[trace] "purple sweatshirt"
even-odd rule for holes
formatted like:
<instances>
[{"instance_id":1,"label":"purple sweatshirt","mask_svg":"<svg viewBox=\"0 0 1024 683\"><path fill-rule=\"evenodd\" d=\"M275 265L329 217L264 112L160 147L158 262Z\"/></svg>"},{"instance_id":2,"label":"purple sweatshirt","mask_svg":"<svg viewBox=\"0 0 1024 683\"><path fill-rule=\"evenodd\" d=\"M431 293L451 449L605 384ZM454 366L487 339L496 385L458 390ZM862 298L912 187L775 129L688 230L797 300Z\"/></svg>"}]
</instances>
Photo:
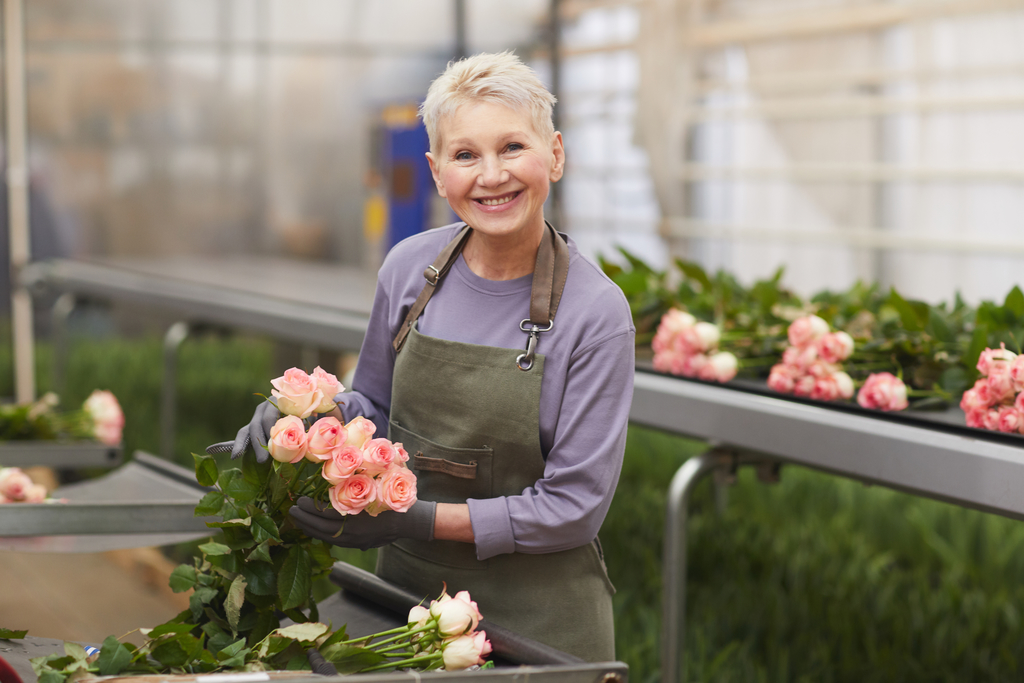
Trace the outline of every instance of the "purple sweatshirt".
<instances>
[{"instance_id":1,"label":"purple sweatshirt","mask_svg":"<svg viewBox=\"0 0 1024 683\"><path fill-rule=\"evenodd\" d=\"M546 457L544 477L518 495L468 501L478 560L512 552L543 553L570 549L593 541L605 517L620 474L633 386L635 332L626 298L593 262L582 256L570 238L570 268L553 330L539 336L537 353L545 356L539 418L541 446ZM373 307L351 391L338 396L346 421L360 414L376 423L379 435L387 434L395 354L391 342L424 284L423 272L464 224L460 223L414 235L392 248L379 273ZM419 319L418 330L425 335L450 341L523 350L528 336L518 328L521 321L528 318L532 275L506 281L490 281L474 274L460 255Z\"/></svg>"}]
</instances>

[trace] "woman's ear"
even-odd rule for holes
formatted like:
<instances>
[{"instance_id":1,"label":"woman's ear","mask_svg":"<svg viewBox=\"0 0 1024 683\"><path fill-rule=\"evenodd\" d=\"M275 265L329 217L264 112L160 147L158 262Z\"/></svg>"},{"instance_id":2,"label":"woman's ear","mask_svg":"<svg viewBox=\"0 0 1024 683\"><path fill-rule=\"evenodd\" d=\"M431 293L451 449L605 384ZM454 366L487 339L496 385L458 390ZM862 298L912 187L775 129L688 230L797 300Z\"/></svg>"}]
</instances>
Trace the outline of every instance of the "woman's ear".
<instances>
[{"instance_id":1,"label":"woman's ear","mask_svg":"<svg viewBox=\"0 0 1024 683\"><path fill-rule=\"evenodd\" d=\"M441 198L446 198L446 194L442 180L441 180L439 168L431 152L425 154L438 192Z\"/></svg>"},{"instance_id":2,"label":"woman's ear","mask_svg":"<svg viewBox=\"0 0 1024 683\"><path fill-rule=\"evenodd\" d=\"M564 172L565 158L562 136L560 132L556 131L553 136L553 141L552 148L553 158L550 175L550 182L556 182L561 178Z\"/></svg>"}]
</instances>

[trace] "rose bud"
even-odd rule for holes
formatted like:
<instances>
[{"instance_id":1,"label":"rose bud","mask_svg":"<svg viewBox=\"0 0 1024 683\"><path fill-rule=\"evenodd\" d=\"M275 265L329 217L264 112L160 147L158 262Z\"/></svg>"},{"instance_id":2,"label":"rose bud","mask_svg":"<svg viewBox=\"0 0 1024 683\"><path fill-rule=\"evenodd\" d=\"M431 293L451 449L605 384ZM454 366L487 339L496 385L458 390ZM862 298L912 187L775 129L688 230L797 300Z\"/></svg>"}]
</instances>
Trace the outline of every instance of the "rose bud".
<instances>
[{"instance_id":1,"label":"rose bud","mask_svg":"<svg viewBox=\"0 0 1024 683\"><path fill-rule=\"evenodd\" d=\"M312 425L308 433L308 447L306 458L311 461L320 462L330 459L333 452L339 450L343 445L347 437L347 431L340 421L333 417L326 417L320 419Z\"/></svg>"},{"instance_id":2,"label":"rose bud","mask_svg":"<svg viewBox=\"0 0 1024 683\"><path fill-rule=\"evenodd\" d=\"M489 642L486 638L486 633L481 631L475 633L459 636L450 640L444 645L443 658L445 669L450 671L464 669L476 665L481 665L485 662L484 657L491 653L491 647Z\"/></svg>"},{"instance_id":3,"label":"rose bud","mask_svg":"<svg viewBox=\"0 0 1024 683\"><path fill-rule=\"evenodd\" d=\"M291 368L285 372L283 376L272 380L271 383L274 388L271 393L277 401L277 407L282 413L303 418L309 417L323 401L323 395L314 379L298 368Z\"/></svg>"},{"instance_id":4,"label":"rose bud","mask_svg":"<svg viewBox=\"0 0 1024 683\"><path fill-rule=\"evenodd\" d=\"M736 376L738 369L738 362L735 356L729 352L719 352L712 356L709 361L709 365L713 370L713 379L719 382L726 382L732 379Z\"/></svg>"},{"instance_id":5,"label":"rose bud","mask_svg":"<svg viewBox=\"0 0 1024 683\"><path fill-rule=\"evenodd\" d=\"M288 415L279 419L271 429L268 450L272 458L280 462L297 463L305 456L308 446L307 436L301 419L295 416Z\"/></svg>"},{"instance_id":6,"label":"rose bud","mask_svg":"<svg viewBox=\"0 0 1024 683\"><path fill-rule=\"evenodd\" d=\"M421 605L416 605L410 609L407 624L412 628L418 628L422 627L431 619L431 615L429 609Z\"/></svg>"},{"instance_id":7,"label":"rose bud","mask_svg":"<svg viewBox=\"0 0 1024 683\"><path fill-rule=\"evenodd\" d=\"M372 438L376 431L376 425L371 421L361 416L357 416L345 425L347 432L347 436L345 444L361 448Z\"/></svg>"},{"instance_id":8,"label":"rose bud","mask_svg":"<svg viewBox=\"0 0 1024 683\"><path fill-rule=\"evenodd\" d=\"M788 339L791 345L798 347L803 347L815 341L829 332L829 326L827 322L818 316L812 315L799 318L792 322L788 329Z\"/></svg>"},{"instance_id":9,"label":"rose bud","mask_svg":"<svg viewBox=\"0 0 1024 683\"><path fill-rule=\"evenodd\" d=\"M344 446L332 452L329 458L324 464L321 475L333 485L337 485L351 476L362 466L363 459L362 450L351 446Z\"/></svg>"},{"instance_id":10,"label":"rose bud","mask_svg":"<svg viewBox=\"0 0 1024 683\"><path fill-rule=\"evenodd\" d=\"M718 327L712 323L702 322L698 322L694 327L698 342L700 351L706 352L716 347L720 338L720 332Z\"/></svg>"},{"instance_id":11,"label":"rose bud","mask_svg":"<svg viewBox=\"0 0 1024 683\"><path fill-rule=\"evenodd\" d=\"M323 370L319 365L314 370L310 378L315 382L323 397L321 402L313 411L317 413L324 413L332 411L337 405L334 401L335 395L344 391L344 387L338 380L336 376Z\"/></svg>"},{"instance_id":12,"label":"rose bud","mask_svg":"<svg viewBox=\"0 0 1024 683\"><path fill-rule=\"evenodd\" d=\"M854 349L854 341L850 335L845 332L840 331L833 333L827 334L817 340L816 345L818 356L827 363L838 363L849 358Z\"/></svg>"},{"instance_id":13,"label":"rose bud","mask_svg":"<svg viewBox=\"0 0 1024 683\"><path fill-rule=\"evenodd\" d=\"M331 488L329 492L330 501L335 510L342 514L357 514L363 510L376 499L376 487L372 478L364 474L355 474L350 478Z\"/></svg>"},{"instance_id":14,"label":"rose bud","mask_svg":"<svg viewBox=\"0 0 1024 683\"><path fill-rule=\"evenodd\" d=\"M416 476L413 472L403 466L393 465L377 479L377 500L384 508L404 513L416 502L417 498Z\"/></svg>"}]
</instances>

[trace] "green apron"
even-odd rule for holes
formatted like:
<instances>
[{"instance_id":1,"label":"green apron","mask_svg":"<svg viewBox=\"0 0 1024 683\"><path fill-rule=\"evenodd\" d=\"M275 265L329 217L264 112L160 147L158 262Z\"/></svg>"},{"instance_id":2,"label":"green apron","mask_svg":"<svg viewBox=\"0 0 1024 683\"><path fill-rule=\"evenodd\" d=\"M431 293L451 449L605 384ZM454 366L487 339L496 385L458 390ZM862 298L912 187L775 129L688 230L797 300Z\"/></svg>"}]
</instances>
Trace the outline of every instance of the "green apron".
<instances>
[{"instance_id":1,"label":"green apron","mask_svg":"<svg viewBox=\"0 0 1024 683\"><path fill-rule=\"evenodd\" d=\"M465 503L468 498L480 499L519 495L543 477L545 464L540 441L539 410L544 357L530 352L532 363L523 364L521 351L447 341L419 334L412 323L405 332L394 368L389 438L402 443L410 455L410 466L417 475L418 498L445 503ZM611 661L615 657L611 586L597 540L571 550L541 554L510 553L478 561L473 544L450 541L418 541L404 539L379 550L377 575L427 598L436 598L446 583L450 594L468 589L485 619L589 661ZM447 269L436 268L435 287Z\"/></svg>"}]
</instances>

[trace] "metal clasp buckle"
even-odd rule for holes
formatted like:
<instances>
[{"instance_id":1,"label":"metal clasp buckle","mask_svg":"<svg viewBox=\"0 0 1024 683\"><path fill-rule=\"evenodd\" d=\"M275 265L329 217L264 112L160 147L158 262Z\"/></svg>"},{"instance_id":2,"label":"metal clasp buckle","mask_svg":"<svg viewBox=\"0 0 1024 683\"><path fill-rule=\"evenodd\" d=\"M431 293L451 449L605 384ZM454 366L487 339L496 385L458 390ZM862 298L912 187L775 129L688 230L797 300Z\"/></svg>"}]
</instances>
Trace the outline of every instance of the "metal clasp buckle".
<instances>
[{"instance_id":1,"label":"metal clasp buckle","mask_svg":"<svg viewBox=\"0 0 1024 683\"><path fill-rule=\"evenodd\" d=\"M520 327L521 330L529 333L529 337L527 341L525 353L518 356L516 360L516 365L520 370L527 371L531 369L533 365L539 333L550 331L553 327L553 319L546 328L541 328L527 319L521 322Z\"/></svg>"},{"instance_id":2,"label":"metal clasp buckle","mask_svg":"<svg viewBox=\"0 0 1024 683\"><path fill-rule=\"evenodd\" d=\"M432 286L436 286L439 280L440 276L440 271L432 265L427 266L427 270L432 270L434 274L434 280L432 281L425 274L425 278L428 284Z\"/></svg>"}]
</instances>

